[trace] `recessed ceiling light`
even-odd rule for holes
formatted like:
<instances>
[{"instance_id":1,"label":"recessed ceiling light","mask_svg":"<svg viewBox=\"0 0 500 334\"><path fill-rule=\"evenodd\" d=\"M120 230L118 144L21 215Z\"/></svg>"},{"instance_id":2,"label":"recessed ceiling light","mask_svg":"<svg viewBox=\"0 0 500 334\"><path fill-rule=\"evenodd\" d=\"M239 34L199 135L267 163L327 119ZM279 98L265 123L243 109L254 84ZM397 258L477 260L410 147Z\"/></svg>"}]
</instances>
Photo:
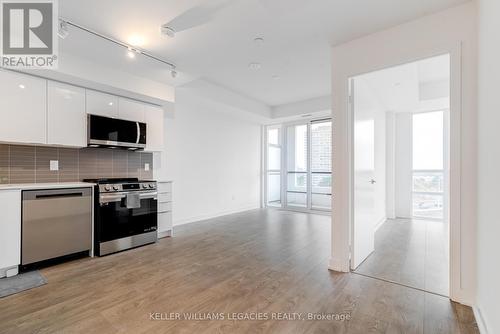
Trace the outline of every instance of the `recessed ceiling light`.
<instances>
[{"instance_id":1,"label":"recessed ceiling light","mask_svg":"<svg viewBox=\"0 0 500 334\"><path fill-rule=\"evenodd\" d=\"M260 37L258 37L254 39L255 44L260 45L262 45L264 42L264 38Z\"/></svg>"},{"instance_id":2,"label":"recessed ceiling light","mask_svg":"<svg viewBox=\"0 0 500 334\"><path fill-rule=\"evenodd\" d=\"M113 106L113 102L109 102L108 104L109 106Z\"/></svg>"},{"instance_id":3,"label":"recessed ceiling light","mask_svg":"<svg viewBox=\"0 0 500 334\"><path fill-rule=\"evenodd\" d=\"M259 70L261 68L261 64L257 62L253 62L249 64L248 67L252 70Z\"/></svg>"},{"instance_id":4,"label":"recessed ceiling light","mask_svg":"<svg viewBox=\"0 0 500 334\"><path fill-rule=\"evenodd\" d=\"M20 84L17 86L21 89L25 89L25 85L21 84Z\"/></svg>"},{"instance_id":5,"label":"recessed ceiling light","mask_svg":"<svg viewBox=\"0 0 500 334\"><path fill-rule=\"evenodd\" d=\"M160 27L160 30L162 34L171 38L174 38L176 33L174 28L165 24Z\"/></svg>"}]
</instances>

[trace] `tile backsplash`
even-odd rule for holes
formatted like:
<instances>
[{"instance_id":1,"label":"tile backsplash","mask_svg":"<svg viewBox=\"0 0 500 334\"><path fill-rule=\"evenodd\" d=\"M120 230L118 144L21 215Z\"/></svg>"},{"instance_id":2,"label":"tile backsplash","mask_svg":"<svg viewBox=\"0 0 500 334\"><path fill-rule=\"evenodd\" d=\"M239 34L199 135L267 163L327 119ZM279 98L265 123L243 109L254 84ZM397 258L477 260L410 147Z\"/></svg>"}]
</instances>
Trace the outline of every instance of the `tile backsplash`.
<instances>
[{"instance_id":1,"label":"tile backsplash","mask_svg":"<svg viewBox=\"0 0 500 334\"><path fill-rule=\"evenodd\" d=\"M136 177L142 179L153 179L153 153L137 152L115 149L86 148L80 149L34 146L6 145L0 144L0 184L62 182L80 181L89 178L122 177ZM58 160L59 170L55 171L50 170L50 160ZM148 171L144 170L147 163L150 167Z\"/></svg>"}]
</instances>

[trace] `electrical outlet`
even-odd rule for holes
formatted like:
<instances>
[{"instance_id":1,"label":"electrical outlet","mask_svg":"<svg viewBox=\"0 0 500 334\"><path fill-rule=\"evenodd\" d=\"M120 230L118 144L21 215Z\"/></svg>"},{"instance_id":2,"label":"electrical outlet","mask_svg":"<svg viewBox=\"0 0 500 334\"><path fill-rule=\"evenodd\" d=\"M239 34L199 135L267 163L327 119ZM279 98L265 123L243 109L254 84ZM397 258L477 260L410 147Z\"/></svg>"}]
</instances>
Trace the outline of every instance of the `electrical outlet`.
<instances>
[{"instance_id":1,"label":"electrical outlet","mask_svg":"<svg viewBox=\"0 0 500 334\"><path fill-rule=\"evenodd\" d=\"M59 169L59 161L57 160L50 160L50 171L58 171Z\"/></svg>"},{"instance_id":2,"label":"electrical outlet","mask_svg":"<svg viewBox=\"0 0 500 334\"><path fill-rule=\"evenodd\" d=\"M150 169L150 164L149 163L145 163L144 168L145 171L149 171Z\"/></svg>"}]
</instances>

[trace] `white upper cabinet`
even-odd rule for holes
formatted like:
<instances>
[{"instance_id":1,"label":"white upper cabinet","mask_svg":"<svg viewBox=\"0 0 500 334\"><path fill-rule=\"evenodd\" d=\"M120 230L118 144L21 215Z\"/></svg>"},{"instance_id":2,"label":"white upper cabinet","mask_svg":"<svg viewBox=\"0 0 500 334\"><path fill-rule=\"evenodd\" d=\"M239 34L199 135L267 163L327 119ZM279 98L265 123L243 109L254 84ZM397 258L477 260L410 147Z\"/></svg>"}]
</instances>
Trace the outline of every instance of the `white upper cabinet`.
<instances>
[{"instance_id":1,"label":"white upper cabinet","mask_svg":"<svg viewBox=\"0 0 500 334\"><path fill-rule=\"evenodd\" d=\"M47 102L46 100L47 84L46 80L26 75L8 71L0 70L0 141L39 144L46 144L46 130Z\"/></svg>"},{"instance_id":2,"label":"white upper cabinet","mask_svg":"<svg viewBox=\"0 0 500 334\"><path fill-rule=\"evenodd\" d=\"M164 142L164 113L162 108L160 107L149 105L144 105L144 114L145 122L147 125L146 136L146 151L163 151Z\"/></svg>"},{"instance_id":3,"label":"white upper cabinet","mask_svg":"<svg viewBox=\"0 0 500 334\"><path fill-rule=\"evenodd\" d=\"M144 104L133 100L120 97L119 100L119 118L122 119L138 122L144 122Z\"/></svg>"},{"instance_id":4,"label":"white upper cabinet","mask_svg":"<svg viewBox=\"0 0 500 334\"><path fill-rule=\"evenodd\" d=\"M81 147L87 146L86 124L87 120L85 105L85 89L57 82L49 81L48 86L48 144Z\"/></svg>"},{"instance_id":5,"label":"white upper cabinet","mask_svg":"<svg viewBox=\"0 0 500 334\"><path fill-rule=\"evenodd\" d=\"M119 114L118 110L118 97L116 96L91 90L86 90L86 112L89 114L99 115L109 117L118 118Z\"/></svg>"}]
</instances>

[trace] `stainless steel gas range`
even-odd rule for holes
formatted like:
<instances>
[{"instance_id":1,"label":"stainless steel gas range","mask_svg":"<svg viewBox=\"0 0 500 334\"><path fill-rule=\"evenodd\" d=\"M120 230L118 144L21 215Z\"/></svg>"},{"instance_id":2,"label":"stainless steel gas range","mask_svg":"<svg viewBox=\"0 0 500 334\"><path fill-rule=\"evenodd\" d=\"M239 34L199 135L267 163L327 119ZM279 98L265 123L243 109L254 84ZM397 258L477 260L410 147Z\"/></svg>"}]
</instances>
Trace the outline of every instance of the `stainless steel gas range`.
<instances>
[{"instance_id":1,"label":"stainless steel gas range","mask_svg":"<svg viewBox=\"0 0 500 334\"><path fill-rule=\"evenodd\" d=\"M94 201L94 255L101 256L155 242L157 241L157 181L141 181L135 178L120 179L86 179L85 182L96 183Z\"/></svg>"}]
</instances>

